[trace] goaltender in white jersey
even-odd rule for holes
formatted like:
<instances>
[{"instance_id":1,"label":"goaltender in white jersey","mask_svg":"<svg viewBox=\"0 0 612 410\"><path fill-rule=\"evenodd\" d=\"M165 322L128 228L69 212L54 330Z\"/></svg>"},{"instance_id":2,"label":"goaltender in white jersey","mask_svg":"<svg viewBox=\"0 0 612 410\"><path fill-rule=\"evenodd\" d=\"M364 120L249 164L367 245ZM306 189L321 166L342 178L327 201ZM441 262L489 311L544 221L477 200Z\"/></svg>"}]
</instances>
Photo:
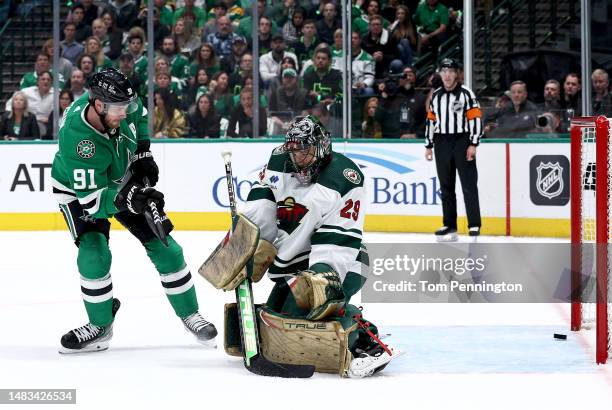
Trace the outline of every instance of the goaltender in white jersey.
<instances>
[{"instance_id":1,"label":"goaltender in white jersey","mask_svg":"<svg viewBox=\"0 0 612 410\"><path fill-rule=\"evenodd\" d=\"M260 239L272 243L278 252L268 270L268 275L276 284L261 312L263 341L265 354L267 327L274 328L273 320L284 320L284 329L288 327L286 321L292 319L318 322L327 325L334 324L346 334L344 349L347 353L344 362L337 366L326 363L311 363L320 371L333 371L351 377L365 377L382 370L399 352L381 342L376 327L362 318L360 309L349 304L349 299L363 286L362 266L367 263L367 252L362 243L366 196L363 173L355 163L344 155L332 151L329 133L315 116L296 117L290 126L284 144L273 151L267 165L259 174L259 178L250 191L243 214L259 228ZM296 362L286 344L300 340L316 340L317 336L304 331L293 339L284 332L282 337L292 339L273 347L279 351L270 352L277 359L287 356L287 362ZM300 355L322 356L320 352L300 351ZM318 348L311 344L300 348L305 350ZM338 357L336 345L334 360ZM279 334L269 339L273 342Z\"/></svg>"}]
</instances>

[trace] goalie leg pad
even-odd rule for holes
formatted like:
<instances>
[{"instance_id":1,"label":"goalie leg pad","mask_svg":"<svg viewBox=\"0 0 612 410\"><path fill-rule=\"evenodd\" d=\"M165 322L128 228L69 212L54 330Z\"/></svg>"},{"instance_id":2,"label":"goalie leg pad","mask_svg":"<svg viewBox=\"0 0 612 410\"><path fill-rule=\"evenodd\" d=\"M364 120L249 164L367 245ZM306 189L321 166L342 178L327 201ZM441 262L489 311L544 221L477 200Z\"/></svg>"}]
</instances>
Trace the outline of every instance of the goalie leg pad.
<instances>
[{"instance_id":1,"label":"goalie leg pad","mask_svg":"<svg viewBox=\"0 0 612 410\"><path fill-rule=\"evenodd\" d=\"M256 283L260 281L274 260L277 254L277 250L272 243L264 239L260 239L257 245L257 248L253 256L252 268L250 264L248 264L243 268L244 272L241 272L241 275L246 275L250 277L252 281ZM253 271L248 273L247 269L251 269Z\"/></svg>"},{"instance_id":2,"label":"goalie leg pad","mask_svg":"<svg viewBox=\"0 0 612 410\"><path fill-rule=\"evenodd\" d=\"M357 324L351 324L349 328L344 328L340 321L333 320L325 321L313 321L289 318L274 312L264 307L258 310L258 318L262 352L265 357L269 360L280 363L314 365L317 372L336 373L342 376L346 375L353 357L348 348L350 335L357 330Z\"/></svg>"},{"instance_id":3,"label":"goalie leg pad","mask_svg":"<svg viewBox=\"0 0 612 410\"><path fill-rule=\"evenodd\" d=\"M247 270L243 269L248 263L252 263L251 259L256 251L259 238L259 227L243 215L240 214L235 217L233 231L228 233L224 239L213 252L200 268L198 272L217 289L232 290L236 288L247 276Z\"/></svg>"}]
</instances>

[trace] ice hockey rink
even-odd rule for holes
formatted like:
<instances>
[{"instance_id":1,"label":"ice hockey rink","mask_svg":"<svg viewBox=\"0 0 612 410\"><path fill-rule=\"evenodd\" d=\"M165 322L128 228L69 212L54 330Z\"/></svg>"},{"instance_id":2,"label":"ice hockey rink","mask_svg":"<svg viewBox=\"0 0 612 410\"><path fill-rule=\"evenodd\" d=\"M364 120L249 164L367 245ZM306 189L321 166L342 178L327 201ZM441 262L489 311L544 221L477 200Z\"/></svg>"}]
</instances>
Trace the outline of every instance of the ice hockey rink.
<instances>
[{"instance_id":1,"label":"ice hockey rink","mask_svg":"<svg viewBox=\"0 0 612 410\"><path fill-rule=\"evenodd\" d=\"M67 232L0 232L2 284L0 288L0 388L77 389L77 404L52 407L92 409L126 409L311 408L469 409L547 409L608 408L612 400L612 367L595 365L593 338L589 333L573 334L569 332L569 305L545 304L364 304L364 316L378 325L382 333L392 333L385 341L405 352L380 374L363 380L341 379L337 375L317 374L307 380L273 379L254 375L245 370L240 359L224 355L220 333L217 349L208 349L197 344L174 315L165 297L157 275L140 244L125 231L111 231L112 268L114 295L123 302L114 325L114 336L109 351L69 356L57 354L61 334L87 322L81 299L75 259L77 250ZM193 274L223 236L223 232L179 232L173 234L182 246ZM195 273L195 280L202 314L222 331L223 303L233 301L233 293L218 292ZM430 242L433 238L429 235L365 233L365 242ZM256 301L264 300L271 286L267 279L254 286ZM480 241L532 242L525 238L489 237ZM567 342L553 339L554 332L568 334ZM19 409L42 406L17 405Z\"/></svg>"}]
</instances>

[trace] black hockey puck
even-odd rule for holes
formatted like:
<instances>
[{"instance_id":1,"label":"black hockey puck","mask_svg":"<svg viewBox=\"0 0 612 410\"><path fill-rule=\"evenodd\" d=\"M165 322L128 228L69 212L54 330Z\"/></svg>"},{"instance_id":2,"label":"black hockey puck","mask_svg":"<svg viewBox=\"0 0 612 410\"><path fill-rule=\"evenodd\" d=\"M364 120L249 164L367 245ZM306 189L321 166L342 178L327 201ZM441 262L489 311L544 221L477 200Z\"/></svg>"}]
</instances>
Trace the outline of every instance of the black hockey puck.
<instances>
[{"instance_id":1,"label":"black hockey puck","mask_svg":"<svg viewBox=\"0 0 612 410\"><path fill-rule=\"evenodd\" d=\"M567 335L565 334L554 333L554 338L558 340L567 340Z\"/></svg>"}]
</instances>

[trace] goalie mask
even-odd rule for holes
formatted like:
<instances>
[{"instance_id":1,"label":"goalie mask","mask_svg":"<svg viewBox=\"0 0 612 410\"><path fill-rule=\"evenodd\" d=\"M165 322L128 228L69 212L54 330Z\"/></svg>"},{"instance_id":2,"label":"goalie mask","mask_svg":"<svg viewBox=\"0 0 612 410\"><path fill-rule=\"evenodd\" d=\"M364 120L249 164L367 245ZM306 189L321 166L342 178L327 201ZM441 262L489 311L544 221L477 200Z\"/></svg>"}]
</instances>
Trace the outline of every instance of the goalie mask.
<instances>
[{"instance_id":1,"label":"goalie mask","mask_svg":"<svg viewBox=\"0 0 612 410\"><path fill-rule=\"evenodd\" d=\"M330 134L316 117L309 115L296 117L290 125L286 135L283 150L289 154L294 170L294 174L302 184L306 184L312 182L320 170L327 162L330 158L331 152L331 139Z\"/></svg>"}]
</instances>

